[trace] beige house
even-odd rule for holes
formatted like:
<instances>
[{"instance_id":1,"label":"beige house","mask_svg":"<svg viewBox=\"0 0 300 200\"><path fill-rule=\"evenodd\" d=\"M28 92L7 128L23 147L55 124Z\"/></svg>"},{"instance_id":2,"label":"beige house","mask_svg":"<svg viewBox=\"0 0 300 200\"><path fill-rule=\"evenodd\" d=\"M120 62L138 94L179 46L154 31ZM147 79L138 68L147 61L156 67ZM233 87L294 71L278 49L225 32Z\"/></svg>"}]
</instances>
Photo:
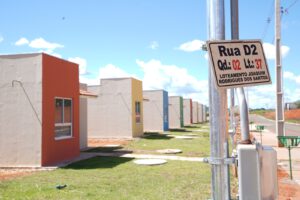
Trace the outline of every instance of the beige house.
<instances>
[{"instance_id":1,"label":"beige house","mask_svg":"<svg viewBox=\"0 0 300 200\"><path fill-rule=\"evenodd\" d=\"M0 55L0 122L0 167L31 167L52 166L65 161L73 159L80 155L79 142L79 72L77 64L43 53L33 53L29 54Z\"/></svg>"},{"instance_id":2,"label":"beige house","mask_svg":"<svg viewBox=\"0 0 300 200\"><path fill-rule=\"evenodd\" d=\"M144 131L147 132L151 132L156 131L161 132L166 131L169 129L169 125L168 98L168 92L167 92L163 90L145 90L147 91L143 91L143 109Z\"/></svg>"},{"instance_id":3,"label":"beige house","mask_svg":"<svg viewBox=\"0 0 300 200\"><path fill-rule=\"evenodd\" d=\"M169 128L172 129L182 128L184 126L183 119L183 98L180 96L169 96Z\"/></svg>"},{"instance_id":4,"label":"beige house","mask_svg":"<svg viewBox=\"0 0 300 200\"><path fill-rule=\"evenodd\" d=\"M184 99L183 101L183 105L184 121L184 126L189 126L191 125L193 121L192 116L193 118L192 110L193 112L192 105L192 99Z\"/></svg>"},{"instance_id":5,"label":"beige house","mask_svg":"<svg viewBox=\"0 0 300 200\"><path fill-rule=\"evenodd\" d=\"M200 123L204 122L204 118L203 113L204 115L203 108L203 104L199 103L198 106L198 120Z\"/></svg>"},{"instance_id":6,"label":"beige house","mask_svg":"<svg viewBox=\"0 0 300 200\"><path fill-rule=\"evenodd\" d=\"M89 91L97 95L97 98L88 99L88 138L129 138L138 137L143 135L143 103L142 82L133 78L112 78L108 79L100 79L100 85L92 86L88 86Z\"/></svg>"},{"instance_id":7,"label":"beige house","mask_svg":"<svg viewBox=\"0 0 300 200\"><path fill-rule=\"evenodd\" d=\"M194 101L192 103L192 115L193 115L192 119L192 123L198 123L199 122L198 115L198 104L199 106L198 102Z\"/></svg>"},{"instance_id":8,"label":"beige house","mask_svg":"<svg viewBox=\"0 0 300 200\"><path fill-rule=\"evenodd\" d=\"M88 91L87 90L87 84L81 83L80 84L80 99L79 110L79 114L80 118L79 119L80 123L79 125L80 131L79 129L80 135L80 149L84 149L88 147L88 122L87 117L88 110L87 99L90 98L95 98L98 96Z\"/></svg>"}]
</instances>

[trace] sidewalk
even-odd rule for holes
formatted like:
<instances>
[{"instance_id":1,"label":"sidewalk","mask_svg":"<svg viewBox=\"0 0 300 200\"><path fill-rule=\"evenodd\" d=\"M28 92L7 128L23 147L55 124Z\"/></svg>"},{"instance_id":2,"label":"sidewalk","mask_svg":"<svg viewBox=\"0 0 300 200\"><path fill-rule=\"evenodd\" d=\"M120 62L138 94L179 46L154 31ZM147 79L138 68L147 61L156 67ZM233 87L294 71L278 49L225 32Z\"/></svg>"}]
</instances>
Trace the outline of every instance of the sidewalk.
<instances>
[{"instance_id":1,"label":"sidewalk","mask_svg":"<svg viewBox=\"0 0 300 200\"><path fill-rule=\"evenodd\" d=\"M266 130L263 130L261 136L259 132L252 130L250 131L254 138L259 142L261 142L261 138L262 140L262 145L265 146L270 146L274 148L276 150L277 154L277 159L278 167L279 169L283 169L288 175L290 174L289 161L289 153L287 148L283 147L278 147L277 142L277 138L276 134L269 131L269 130L265 129ZM291 149L291 150L293 177L293 181L300 185L300 146ZM288 176L286 181L290 181ZM252 126L255 127L255 125ZM262 134L262 138L261 137Z\"/></svg>"}]
</instances>

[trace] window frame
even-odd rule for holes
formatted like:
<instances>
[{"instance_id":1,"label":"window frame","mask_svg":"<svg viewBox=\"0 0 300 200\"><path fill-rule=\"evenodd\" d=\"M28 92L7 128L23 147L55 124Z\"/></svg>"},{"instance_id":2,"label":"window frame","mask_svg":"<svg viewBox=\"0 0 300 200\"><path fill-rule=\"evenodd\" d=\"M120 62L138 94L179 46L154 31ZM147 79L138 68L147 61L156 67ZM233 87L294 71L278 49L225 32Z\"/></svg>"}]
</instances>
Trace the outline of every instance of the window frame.
<instances>
[{"instance_id":1,"label":"window frame","mask_svg":"<svg viewBox=\"0 0 300 200\"><path fill-rule=\"evenodd\" d=\"M135 122L136 124L140 124L141 122L141 102L139 101L135 101Z\"/></svg>"},{"instance_id":2,"label":"window frame","mask_svg":"<svg viewBox=\"0 0 300 200\"><path fill-rule=\"evenodd\" d=\"M57 140L68 139L73 138L73 100L72 98L64 97L55 97L54 99L56 104L56 100L62 100L62 123L56 123L54 119L54 136L55 140ZM70 135L64 136L57 136L56 133L55 128L58 127L63 127L66 126L70 127ZM71 108L70 110L71 114L70 118L71 116L70 122L64 122L65 120L65 100L70 100L71 102Z\"/></svg>"}]
</instances>

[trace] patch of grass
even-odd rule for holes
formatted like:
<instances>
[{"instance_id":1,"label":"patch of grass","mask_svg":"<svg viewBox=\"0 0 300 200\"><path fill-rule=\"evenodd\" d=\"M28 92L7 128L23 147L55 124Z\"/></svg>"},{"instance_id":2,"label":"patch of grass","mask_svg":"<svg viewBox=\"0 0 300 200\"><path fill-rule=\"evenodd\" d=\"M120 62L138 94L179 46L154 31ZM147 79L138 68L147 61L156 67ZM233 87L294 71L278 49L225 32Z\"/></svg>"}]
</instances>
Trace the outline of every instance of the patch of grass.
<instances>
[{"instance_id":1,"label":"patch of grass","mask_svg":"<svg viewBox=\"0 0 300 200\"><path fill-rule=\"evenodd\" d=\"M154 151L161 149L181 149L182 151L181 156L190 156L205 157L209 156L210 147L209 136L209 129L200 129L205 132L199 132L200 126L197 126L193 131L185 132L187 131L179 132L180 131L173 132L169 132L171 135L160 134L154 134L146 135L142 138L138 140L134 140L125 146L124 149L135 151L135 150L146 151L150 151L154 154L158 154ZM194 134L198 136L191 140L179 139L170 136L172 135L174 136L181 135L188 135L190 134Z\"/></svg>"},{"instance_id":2,"label":"patch of grass","mask_svg":"<svg viewBox=\"0 0 300 200\"><path fill-rule=\"evenodd\" d=\"M284 121L292 123L300 124L300 119L287 119Z\"/></svg>"},{"instance_id":3,"label":"patch of grass","mask_svg":"<svg viewBox=\"0 0 300 200\"><path fill-rule=\"evenodd\" d=\"M112 200L138 200L142 199L153 200L162 199L166 200L189 199L208 199L210 196L210 166L199 162L169 161L167 164L158 166L137 166L128 158L96 157L91 159L86 160L75 163L64 168L53 171L36 173L31 176L20 178L13 180L0 182L0 199L45 199L49 200L54 199L89 199ZM55 188L59 184L67 184L66 188L59 190Z\"/></svg>"}]
</instances>

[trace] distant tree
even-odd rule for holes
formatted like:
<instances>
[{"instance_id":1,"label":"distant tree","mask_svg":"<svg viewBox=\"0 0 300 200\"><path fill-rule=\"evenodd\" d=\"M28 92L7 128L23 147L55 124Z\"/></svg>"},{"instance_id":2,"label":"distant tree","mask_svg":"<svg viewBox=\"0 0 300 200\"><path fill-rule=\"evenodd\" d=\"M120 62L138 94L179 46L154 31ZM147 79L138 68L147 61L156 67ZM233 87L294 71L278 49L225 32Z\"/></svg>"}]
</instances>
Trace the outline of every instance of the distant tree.
<instances>
[{"instance_id":1,"label":"distant tree","mask_svg":"<svg viewBox=\"0 0 300 200\"><path fill-rule=\"evenodd\" d=\"M297 101L293 103L295 103L297 108L300 108L300 100Z\"/></svg>"}]
</instances>

